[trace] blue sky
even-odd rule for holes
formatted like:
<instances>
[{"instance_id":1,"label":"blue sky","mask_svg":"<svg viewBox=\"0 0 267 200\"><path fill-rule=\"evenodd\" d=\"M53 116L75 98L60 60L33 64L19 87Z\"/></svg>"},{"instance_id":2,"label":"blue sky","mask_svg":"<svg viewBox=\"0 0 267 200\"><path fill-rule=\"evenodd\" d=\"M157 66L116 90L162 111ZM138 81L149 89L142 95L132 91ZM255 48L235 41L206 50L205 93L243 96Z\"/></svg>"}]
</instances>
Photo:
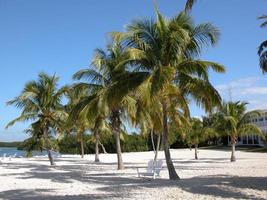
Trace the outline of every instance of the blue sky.
<instances>
[{"instance_id":1,"label":"blue sky","mask_svg":"<svg viewBox=\"0 0 267 200\"><path fill-rule=\"evenodd\" d=\"M51 74L55 73L61 77L60 84L70 83L72 74L80 69L85 68L89 64L94 48L104 46L107 39L107 33L111 31L121 31L133 19L146 17L154 19L154 13L152 0L71 0L49 0L43 1L29 0L25 1L19 0L0 0L0 124L0 141L7 141L22 140L27 136L21 132L27 127L27 124L18 124L7 130L3 129L7 122L19 115L20 111L12 107L7 107L5 103L20 93L24 85L28 81L36 78L39 72L44 71ZM267 108L267 75L263 76L258 66L257 47L266 37L267 29L259 28L260 21L256 19L259 15L266 14L267 0L229 0L225 1L199 0L195 6L192 13L196 23L211 22L221 30L221 36L217 47L204 50L202 58L218 62L226 66L227 71L224 75L212 74L211 81L221 93L224 99L229 99L229 90L233 100L245 100L250 103L249 109ZM172 17L182 9L186 0L158 0L159 9L166 17ZM195 106L191 106L192 115L199 116L204 113Z\"/></svg>"}]
</instances>

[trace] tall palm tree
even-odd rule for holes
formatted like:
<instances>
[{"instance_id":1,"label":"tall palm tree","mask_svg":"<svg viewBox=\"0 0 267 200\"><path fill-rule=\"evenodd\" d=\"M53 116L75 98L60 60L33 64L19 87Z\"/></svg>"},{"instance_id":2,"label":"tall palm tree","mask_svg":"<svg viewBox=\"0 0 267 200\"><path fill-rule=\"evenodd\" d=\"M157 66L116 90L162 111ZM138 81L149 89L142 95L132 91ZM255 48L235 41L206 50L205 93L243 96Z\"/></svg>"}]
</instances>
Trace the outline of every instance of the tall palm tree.
<instances>
[{"instance_id":1,"label":"tall palm tree","mask_svg":"<svg viewBox=\"0 0 267 200\"><path fill-rule=\"evenodd\" d=\"M51 152L51 146L49 142L49 133L52 129L55 130L60 127L65 120L68 114L64 110L64 108L61 103L62 98L68 89L65 87L58 89L58 82L59 78L56 75L50 76L44 73L40 73L37 81L33 81L26 83L24 88L20 95L16 97L12 100L7 102L7 105L14 105L22 110L21 115L7 124L6 128L11 126L18 122L23 122L31 120L36 124L38 124L38 128L41 132L45 142L45 147L47 151L49 159L51 165L55 165L53 159Z\"/></svg>"},{"instance_id":2,"label":"tall palm tree","mask_svg":"<svg viewBox=\"0 0 267 200\"><path fill-rule=\"evenodd\" d=\"M194 59L200 55L202 47L215 44L219 33L217 29L210 24L202 24L195 26L192 21L192 18L183 12L174 17L170 20L165 19L157 9L157 20L136 20L127 26L126 33L112 33L113 37L118 40L122 40L124 44L128 47L132 57L136 59L132 70L147 73L146 80L150 82L151 86L148 92L152 97L157 97L161 103L162 113L163 140L165 156L170 179L179 179L172 162L170 153L168 140L169 128L168 121L170 117L170 110L174 104L174 110L182 112L187 116L189 113L187 98L189 96L196 100L198 105L202 105L205 109L209 110L212 106L220 104L220 97L218 93L213 87L209 81L208 76L209 67L217 72L223 72L224 68L220 65L212 62ZM176 101L175 105L172 101Z\"/></svg>"},{"instance_id":3,"label":"tall palm tree","mask_svg":"<svg viewBox=\"0 0 267 200\"><path fill-rule=\"evenodd\" d=\"M262 132L255 124L251 123L250 124L251 118L256 117L261 115L258 111L254 111L246 112L246 107L247 103L238 101L235 102L232 102L224 103L221 111L218 116L216 124L217 124L217 129L222 131L230 137L232 149L230 162L231 161L232 162L236 161L235 152L235 147L238 136L242 136L250 134L256 135L263 136Z\"/></svg>"},{"instance_id":4,"label":"tall palm tree","mask_svg":"<svg viewBox=\"0 0 267 200\"><path fill-rule=\"evenodd\" d=\"M88 119L95 119L92 121L98 121L96 117L100 117L104 121L106 117L110 121L110 125L116 141L116 145L118 165L118 169L124 169L123 165L120 141L121 134L122 118L128 112L133 112L133 109L135 102L131 96L127 95L133 87L134 88L142 79L139 73L130 72L126 71L126 64L128 60L128 53L118 42L107 46L107 51L98 48L95 53L91 68L78 71L73 77L74 79L79 80L83 79L90 82L86 82L80 83L80 88L84 87L92 91L92 95L84 98L77 106L74 112L78 113L80 112L86 115Z\"/></svg>"},{"instance_id":5,"label":"tall palm tree","mask_svg":"<svg viewBox=\"0 0 267 200\"><path fill-rule=\"evenodd\" d=\"M267 72L267 50L266 52L267 44L267 40L263 41L260 45L258 49L258 53L260 66L264 74L265 73ZM260 27L265 28L267 25L267 15L263 15L257 19L265 20L264 21L261 25Z\"/></svg>"}]
</instances>

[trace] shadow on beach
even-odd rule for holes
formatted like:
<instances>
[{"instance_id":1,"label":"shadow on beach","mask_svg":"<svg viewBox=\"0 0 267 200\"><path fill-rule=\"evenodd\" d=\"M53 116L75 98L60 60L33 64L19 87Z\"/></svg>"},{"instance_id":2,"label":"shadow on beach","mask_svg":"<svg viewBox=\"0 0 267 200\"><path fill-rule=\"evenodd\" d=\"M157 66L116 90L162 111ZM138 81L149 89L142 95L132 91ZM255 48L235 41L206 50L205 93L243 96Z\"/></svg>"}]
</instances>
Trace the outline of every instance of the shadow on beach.
<instances>
[{"instance_id":1,"label":"shadow on beach","mask_svg":"<svg viewBox=\"0 0 267 200\"><path fill-rule=\"evenodd\" d=\"M14 163L9 164L8 168L18 169L23 168L29 168L29 171L22 173L17 173L7 174L10 176L20 176L16 179L46 179L56 183L64 183L71 184L76 181L95 187L93 190L88 190L88 193L76 195L51 195L57 193L52 184L51 185L51 189L17 189L2 191L0 194L0 198L13 200L14 199L52 199L50 200L59 199L127 199L136 196L143 192L142 189L148 189L148 191L159 190L161 191L178 189L195 195L208 195L214 198L256 199L255 200L263 199L256 196L252 193L249 194L242 192L242 189L251 189L259 191L263 191L267 190L267 177L244 177L221 175L200 176L184 179L177 181L170 181L166 179L159 179L153 180L146 178L137 178L137 175L134 170L116 171L116 163L102 163L96 164L89 161L84 161L83 165L75 164L73 159L68 165L51 167L47 165L40 165L31 163L19 164ZM137 163L125 163L127 170ZM178 171L181 170L181 166L177 167ZM3 180L5 175L3 173L1 179ZM216 160L220 162L225 160ZM176 197L181 199L180 195ZM188 166L184 166L185 170ZM179 191L175 193L179 195ZM168 191L174 194L172 191Z\"/></svg>"}]
</instances>

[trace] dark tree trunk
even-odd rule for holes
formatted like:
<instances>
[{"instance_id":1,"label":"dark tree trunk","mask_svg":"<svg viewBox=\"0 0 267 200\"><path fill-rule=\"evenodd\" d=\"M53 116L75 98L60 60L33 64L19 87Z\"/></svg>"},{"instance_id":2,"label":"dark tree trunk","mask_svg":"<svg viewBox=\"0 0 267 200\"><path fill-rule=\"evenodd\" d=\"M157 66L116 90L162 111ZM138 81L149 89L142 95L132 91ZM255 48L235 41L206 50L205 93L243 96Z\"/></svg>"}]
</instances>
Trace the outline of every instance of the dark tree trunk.
<instances>
[{"instance_id":1,"label":"dark tree trunk","mask_svg":"<svg viewBox=\"0 0 267 200\"><path fill-rule=\"evenodd\" d=\"M195 159L198 159L198 151L197 153L198 149L198 145L196 144L194 145L195 151Z\"/></svg>"},{"instance_id":2,"label":"dark tree trunk","mask_svg":"<svg viewBox=\"0 0 267 200\"><path fill-rule=\"evenodd\" d=\"M162 103L163 113L163 137L162 137L164 149L165 157L168 170L169 174L169 179L172 180L176 180L180 179L178 175L175 170L171 157L170 152L168 138L168 124L167 111L167 107L165 103Z\"/></svg>"},{"instance_id":3,"label":"dark tree trunk","mask_svg":"<svg viewBox=\"0 0 267 200\"><path fill-rule=\"evenodd\" d=\"M81 149L81 158L84 158L84 147L83 134L81 133L80 143Z\"/></svg>"},{"instance_id":4,"label":"dark tree trunk","mask_svg":"<svg viewBox=\"0 0 267 200\"><path fill-rule=\"evenodd\" d=\"M154 158L154 162L156 162L158 157L158 153L159 151L161 138L159 134L157 140L157 144Z\"/></svg>"},{"instance_id":5,"label":"dark tree trunk","mask_svg":"<svg viewBox=\"0 0 267 200\"><path fill-rule=\"evenodd\" d=\"M95 133L95 162L99 162L100 161L99 156L99 134L97 130Z\"/></svg>"},{"instance_id":6,"label":"dark tree trunk","mask_svg":"<svg viewBox=\"0 0 267 200\"><path fill-rule=\"evenodd\" d=\"M236 141L234 136L231 136L231 151L232 149L231 153L231 157L230 161L233 162L237 161L236 160L235 153L235 147Z\"/></svg>"},{"instance_id":7,"label":"dark tree trunk","mask_svg":"<svg viewBox=\"0 0 267 200\"><path fill-rule=\"evenodd\" d=\"M101 147L104 154L107 154L106 150L104 146L99 139L99 144Z\"/></svg>"},{"instance_id":8,"label":"dark tree trunk","mask_svg":"<svg viewBox=\"0 0 267 200\"><path fill-rule=\"evenodd\" d=\"M48 134L48 127L45 127L43 131L44 131L45 146L45 147L47 151L48 157L51 165L55 165L51 152L49 141Z\"/></svg>"},{"instance_id":9,"label":"dark tree trunk","mask_svg":"<svg viewBox=\"0 0 267 200\"><path fill-rule=\"evenodd\" d=\"M123 161L122 158L122 154L120 140L120 127L121 123L120 118L120 111L118 110L114 110L113 109L111 118L112 122L112 125L113 133L115 137L116 144L117 160L118 170L124 169Z\"/></svg>"}]
</instances>

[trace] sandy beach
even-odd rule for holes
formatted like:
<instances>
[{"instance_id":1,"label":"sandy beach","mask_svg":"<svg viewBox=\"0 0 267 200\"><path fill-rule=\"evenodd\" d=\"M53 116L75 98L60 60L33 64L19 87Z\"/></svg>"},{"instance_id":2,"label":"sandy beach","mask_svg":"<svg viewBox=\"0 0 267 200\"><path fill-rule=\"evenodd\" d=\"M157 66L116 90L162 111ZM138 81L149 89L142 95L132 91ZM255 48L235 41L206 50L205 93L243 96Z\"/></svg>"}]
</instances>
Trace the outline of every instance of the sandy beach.
<instances>
[{"instance_id":1,"label":"sandy beach","mask_svg":"<svg viewBox=\"0 0 267 200\"><path fill-rule=\"evenodd\" d=\"M182 180L178 181L169 181L165 163L160 178L153 180L149 178L137 178L136 167L146 167L147 161L153 158L153 152L125 153L123 155L125 166L125 170L121 171L116 170L116 154L100 154L101 162L97 164L93 162L94 160L94 155L86 155L83 160L79 156L69 155L65 155L60 158L56 158L56 166L50 167L47 158L14 158L10 161L7 159L0 164L0 199L99 199L207 199L267 199L267 154L263 153L249 153L237 151L237 162L231 164L229 161L230 152L221 150L199 150L199 160L193 160L194 152L187 149L182 149L178 150L171 150L173 160L177 171ZM159 158L164 158L163 152L160 152Z\"/></svg>"}]
</instances>

